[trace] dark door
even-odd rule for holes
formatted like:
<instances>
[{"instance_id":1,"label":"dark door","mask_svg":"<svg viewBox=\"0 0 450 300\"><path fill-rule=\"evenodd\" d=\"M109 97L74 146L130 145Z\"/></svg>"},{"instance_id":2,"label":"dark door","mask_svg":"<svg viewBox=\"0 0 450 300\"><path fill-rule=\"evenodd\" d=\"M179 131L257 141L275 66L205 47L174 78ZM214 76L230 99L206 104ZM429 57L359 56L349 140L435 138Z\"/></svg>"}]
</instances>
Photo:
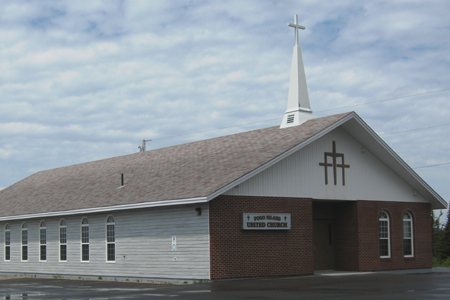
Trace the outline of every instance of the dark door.
<instances>
[{"instance_id":1,"label":"dark door","mask_svg":"<svg viewBox=\"0 0 450 300\"><path fill-rule=\"evenodd\" d=\"M334 231L334 221L330 220L314 219L313 224L313 230L314 252L314 270L334 270L335 268L334 238L333 229Z\"/></svg>"}]
</instances>

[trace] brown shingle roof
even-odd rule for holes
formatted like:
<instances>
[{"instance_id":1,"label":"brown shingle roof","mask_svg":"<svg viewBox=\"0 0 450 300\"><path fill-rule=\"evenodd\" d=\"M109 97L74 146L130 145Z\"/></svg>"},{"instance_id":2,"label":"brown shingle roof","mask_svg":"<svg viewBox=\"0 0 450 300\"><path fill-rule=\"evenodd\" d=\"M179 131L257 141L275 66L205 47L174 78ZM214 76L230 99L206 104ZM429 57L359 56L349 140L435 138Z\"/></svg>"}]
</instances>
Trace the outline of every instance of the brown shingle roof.
<instances>
[{"instance_id":1,"label":"brown shingle roof","mask_svg":"<svg viewBox=\"0 0 450 300\"><path fill-rule=\"evenodd\" d=\"M299 126L281 129L277 126L159 149L38 172L16 183L0 192L0 217L95 208L169 200L205 197L261 166L302 142L318 133L349 114L345 113L321 118L312 119ZM120 188L122 172L124 176L125 186Z\"/></svg>"}]
</instances>

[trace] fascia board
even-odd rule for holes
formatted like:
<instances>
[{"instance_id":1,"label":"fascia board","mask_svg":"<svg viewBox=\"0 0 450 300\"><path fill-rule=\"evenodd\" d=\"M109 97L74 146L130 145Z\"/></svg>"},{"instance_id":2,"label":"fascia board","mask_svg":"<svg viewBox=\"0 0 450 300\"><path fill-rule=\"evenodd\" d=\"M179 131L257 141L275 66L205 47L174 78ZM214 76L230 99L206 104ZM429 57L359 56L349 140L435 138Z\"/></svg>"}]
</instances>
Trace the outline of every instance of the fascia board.
<instances>
[{"instance_id":1,"label":"fascia board","mask_svg":"<svg viewBox=\"0 0 450 300\"><path fill-rule=\"evenodd\" d=\"M320 138L354 117L357 114L353 112L346 116L319 132L295 146L261 166L248 173L232 182L226 185L213 193L207 196L208 200L209 201L224 193L247 180L270 167L294 153L309 144Z\"/></svg>"},{"instance_id":2,"label":"fascia board","mask_svg":"<svg viewBox=\"0 0 450 300\"><path fill-rule=\"evenodd\" d=\"M401 177L419 193L429 200L434 209L446 209L448 205L446 201L423 180L399 155L382 139L375 133L372 128L368 125L355 113L354 120L370 135L362 135L357 133L354 127L345 125L342 127L359 141L377 157L396 173Z\"/></svg>"},{"instance_id":3,"label":"fascia board","mask_svg":"<svg viewBox=\"0 0 450 300\"><path fill-rule=\"evenodd\" d=\"M199 197L197 198L192 198L160 201L130 204L112 206L81 209L40 213L32 214L20 215L4 217L0 217L0 221L18 220L36 218L63 216L82 214L99 213L115 211L148 208L165 206L180 205L200 203L204 203L208 201L206 197Z\"/></svg>"}]
</instances>

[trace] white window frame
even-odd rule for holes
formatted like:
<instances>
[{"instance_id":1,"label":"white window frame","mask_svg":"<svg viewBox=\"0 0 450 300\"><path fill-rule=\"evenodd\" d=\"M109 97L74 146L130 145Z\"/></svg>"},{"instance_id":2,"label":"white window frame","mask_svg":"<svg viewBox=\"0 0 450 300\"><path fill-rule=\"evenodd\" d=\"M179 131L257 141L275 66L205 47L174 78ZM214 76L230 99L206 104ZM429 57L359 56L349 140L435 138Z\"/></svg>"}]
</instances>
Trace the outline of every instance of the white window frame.
<instances>
[{"instance_id":1,"label":"white window frame","mask_svg":"<svg viewBox=\"0 0 450 300\"><path fill-rule=\"evenodd\" d=\"M81 244L80 255L81 253L80 260L82 262L86 262L87 264L90 260L90 245L89 226L89 221L87 217L83 217L81 221L81 231L80 240ZM86 260L83 259L83 246L87 246L87 251L88 259ZM83 239L83 229L84 229L87 228L87 239ZM83 223L85 219L87 223Z\"/></svg>"},{"instance_id":2,"label":"white window frame","mask_svg":"<svg viewBox=\"0 0 450 300\"><path fill-rule=\"evenodd\" d=\"M115 258L115 249L116 251L115 242L115 220L114 216L110 215L106 217L106 235L105 239L106 245L106 262L109 263L115 263L116 259ZM113 260L109 260L109 246L112 246L114 250L114 258ZM109 232L111 231L111 225L112 227L112 236L109 236Z\"/></svg>"},{"instance_id":3,"label":"white window frame","mask_svg":"<svg viewBox=\"0 0 450 300\"><path fill-rule=\"evenodd\" d=\"M67 223L65 219L61 219L59 223L59 261L62 262L67 262ZM62 260L62 248L65 247L65 260ZM64 232L65 238L63 243L62 241L62 237L61 230L64 229L65 233Z\"/></svg>"},{"instance_id":4,"label":"white window frame","mask_svg":"<svg viewBox=\"0 0 450 300\"><path fill-rule=\"evenodd\" d=\"M4 255L3 257L5 262L7 262L11 261L11 234L10 225L8 224L5 225L4 245ZM7 259L6 255L7 253L9 254L9 258ZM7 237L8 235L8 239L7 241Z\"/></svg>"},{"instance_id":5,"label":"white window frame","mask_svg":"<svg viewBox=\"0 0 450 300\"><path fill-rule=\"evenodd\" d=\"M403 215L403 237L404 257L414 257L414 239L413 222L413 218L411 213L409 212L405 212ZM405 255L405 246L404 244L405 240L410 240L410 247L411 254L407 255ZM410 237L406 237L405 234L405 222L410 224L409 225L410 233Z\"/></svg>"},{"instance_id":6,"label":"white window frame","mask_svg":"<svg viewBox=\"0 0 450 300\"><path fill-rule=\"evenodd\" d=\"M21 226L21 261L23 262L27 262L29 257L28 240L28 226L26 222L23 222ZM26 258L24 261L24 249L26 249ZM26 236L26 241L24 241L24 232Z\"/></svg>"},{"instance_id":7,"label":"white window frame","mask_svg":"<svg viewBox=\"0 0 450 300\"><path fill-rule=\"evenodd\" d=\"M391 257L390 238L390 219L389 214L385 211L381 211L379 215L379 250L380 258L389 258ZM381 252L381 241L386 239L387 243L387 250L388 254L386 255L382 255ZM386 236L380 236L382 235L381 226L382 222L386 222L387 229Z\"/></svg>"},{"instance_id":8,"label":"white window frame","mask_svg":"<svg viewBox=\"0 0 450 300\"><path fill-rule=\"evenodd\" d=\"M39 225L39 261L42 262L46 262L47 260L47 235L46 222L43 220L42 220ZM42 259L43 252L42 249L45 249L45 259Z\"/></svg>"}]
</instances>

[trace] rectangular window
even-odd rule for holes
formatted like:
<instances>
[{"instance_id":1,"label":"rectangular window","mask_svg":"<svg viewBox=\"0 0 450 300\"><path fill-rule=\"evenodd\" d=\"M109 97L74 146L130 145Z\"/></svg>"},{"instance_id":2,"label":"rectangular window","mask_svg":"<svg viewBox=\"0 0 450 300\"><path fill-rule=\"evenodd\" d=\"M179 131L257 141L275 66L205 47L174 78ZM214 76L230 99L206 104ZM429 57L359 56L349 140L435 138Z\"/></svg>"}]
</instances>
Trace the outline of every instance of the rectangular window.
<instances>
[{"instance_id":1,"label":"rectangular window","mask_svg":"<svg viewBox=\"0 0 450 300\"><path fill-rule=\"evenodd\" d=\"M27 261L28 259L28 247L26 246L22 246L22 259L23 261Z\"/></svg>"},{"instance_id":2,"label":"rectangular window","mask_svg":"<svg viewBox=\"0 0 450 300\"><path fill-rule=\"evenodd\" d=\"M60 261L66 261L67 259L67 228L65 227L60 227Z\"/></svg>"},{"instance_id":3,"label":"rectangular window","mask_svg":"<svg viewBox=\"0 0 450 300\"><path fill-rule=\"evenodd\" d=\"M380 253L380 257L390 257L390 249L389 228L389 219L387 213L383 212L380 214L379 225L379 239Z\"/></svg>"},{"instance_id":4,"label":"rectangular window","mask_svg":"<svg viewBox=\"0 0 450 300\"><path fill-rule=\"evenodd\" d=\"M388 254L388 222L386 221L380 221L380 255L383 256L388 256L389 252Z\"/></svg>"},{"instance_id":5,"label":"rectangular window","mask_svg":"<svg viewBox=\"0 0 450 300\"><path fill-rule=\"evenodd\" d=\"M5 249L5 259L6 261L10 261L10 246L6 246Z\"/></svg>"},{"instance_id":6,"label":"rectangular window","mask_svg":"<svg viewBox=\"0 0 450 300\"><path fill-rule=\"evenodd\" d=\"M63 244L65 245L60 245L60 261L67 261L67 245Z\"/></svg>"},{"instance_id":7,"label":"rectangular window","mask_svg":"<svg viewBox=\"0 0 450 300\"><path fill-rule=\"evenodd\" d=\"M115 261L115 225L113 224L108 224L107 227L107 261Z\"/></svg>"},{"instance_id":8,"label":"rectangular window","mask_svg":"<svg viewBox=\"0 0 450 300\"><path fill-rule=\"evenodd\" d=\"M40 261L46 261L46 245L41 245L40 248Z\"/></svg>"},{"instance_id":9,"label":"rectangular window","mask_svg":"<svg viewBox=\"0 0 450 300\"><path fill-rule=\"evenodd\" d=\"M412 240L410 239L404 239L404 256L412 256Z\"/></svg>"},{"instance_id":10,"label":"rectangular window","mask_svg":"<svg viewBox=\"0 0 450 300\"><path fill-rule=\"evenodd\" d=\"M28 231L26 230L22 230L22 261L27 261L28 259Z\"/></svg>"},{"instance_id":11,"label":"rectangular window","mask_svg":"<svg viewBox=\"0 0 450 300\"><path fill-rule=\"evenodd\" d=\"M83 245L85 243L89 243L89 227L87 226L83 226L82 229L82 241Z\"/></svg>"},{"instance_id":12,"label":"rectangular window","mask_svg":"<svg viewBox=\"0 0 450 300\"><path fill-rule=\"evenodd\" d=\"M115 261L115 244L108 244L107 247L107 257L108 255L107 260L110 261Z\"/></svg>"},{"instance_id":13,"label":"rectangular window","mask_svg":"<svg viewBox=\"0 0 450 300\"><path fill-rule=\"evenodd\" d=\"M411 214L408 212L406 212L403 217L403 236L404 256L407 257L413 257L414 255L413 248L414 250L413 243L413 231L412 222L413 220Z\"/></svg>"},{"instance_id":14,"label":"rectangular window","mask_svg":"<svg viewBox=\"0 0 450 300\"><path fill-rule=\"evenodd\" d=\"M107 242L110 243L114 243L115 241L115 230L114 225L107 225Z\"/></svg>"},{"instance_id":15,"label":"rectangular window","mask_svg":"<svg viewBox=\"0 0 450 300\"><path fill-rule=\"evenodd\" d=\"M83 244L82 247L82 261L89 261L89 244Z\"/></svg>"},{"instance_id":16,"label":"rectangular window","mask_svg":"<svg viewBox=\"0 0 450 300\"><path fill-rule=\"evenodd\" d=\"M10 231L8 230L9 231L5 231L5 260L8 261L10 260Z\"/></svg>"},{"instance_id":17,"label":"rectangular window","mask_svg":"<svg viewBox=\"0 0 450 300\"><path fill-rule=\"evenodd\" d=\"M388 240L386 239L380 239L380 256L383 257L389 257L389 247Z\"/></svg>"},{"instance_id":18,"label":"rectangular window","mask_svg":"<svg viewBox=\"0 0 450 300\"><path fill-rule=\"evenodd\" d=\"M45 228L41 228L40 231L40 260L42 261L46 261L46 230Z\"/></svg>"},{"instance_id":19,"label":"rectangular window","mask_svg":"<svg viewBox=\"0 0 450 300\"><path fill-rule=\"evenodd\" d=\"M82 234L82 261L89 261L89 226L82 226L81 230Z\"/></svg>"}]
</instances>

